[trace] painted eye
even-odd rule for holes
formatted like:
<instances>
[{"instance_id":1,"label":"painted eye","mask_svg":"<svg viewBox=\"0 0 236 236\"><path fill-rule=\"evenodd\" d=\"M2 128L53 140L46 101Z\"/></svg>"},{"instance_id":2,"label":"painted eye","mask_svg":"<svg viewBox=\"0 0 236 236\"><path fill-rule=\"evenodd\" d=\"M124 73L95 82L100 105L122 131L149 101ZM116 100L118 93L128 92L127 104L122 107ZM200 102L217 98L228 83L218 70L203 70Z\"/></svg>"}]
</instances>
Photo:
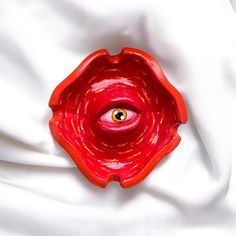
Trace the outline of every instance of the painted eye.
<instances>
[{"instance_id":1,"label":"painted eye","mask_svg":"<svg viewBox=\"0 0 236 236\"><path fill-rule=\"evenodd\" d=\"M123 123L135 118L137 114L137 113L133 111L128 109L119 108L115 108L108 111L100 117L100 119L102 122L113 123L113 124L118 123Z\"/></svg>"}]
</instances>

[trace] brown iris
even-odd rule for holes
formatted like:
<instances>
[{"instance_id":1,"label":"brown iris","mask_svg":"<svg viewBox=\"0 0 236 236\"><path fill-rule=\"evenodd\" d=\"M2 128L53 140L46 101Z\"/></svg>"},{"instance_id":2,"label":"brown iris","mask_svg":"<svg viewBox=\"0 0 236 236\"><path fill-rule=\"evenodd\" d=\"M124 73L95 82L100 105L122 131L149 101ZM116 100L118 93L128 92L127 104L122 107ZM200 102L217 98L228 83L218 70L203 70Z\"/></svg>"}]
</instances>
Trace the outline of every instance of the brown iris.
<instances>
[{"instance_id":1,"label":"brown iris","mask_svg":"<svg viewBox=\"0 0 236 236\"><path fill-rule=\"evenodd\" d=\"M113 110L112 113L112 117L113 121L118 122L123 122L125 121L127 117L127 113L124 109L118 108L117 108Z\"/></svg>"}]
</instances>

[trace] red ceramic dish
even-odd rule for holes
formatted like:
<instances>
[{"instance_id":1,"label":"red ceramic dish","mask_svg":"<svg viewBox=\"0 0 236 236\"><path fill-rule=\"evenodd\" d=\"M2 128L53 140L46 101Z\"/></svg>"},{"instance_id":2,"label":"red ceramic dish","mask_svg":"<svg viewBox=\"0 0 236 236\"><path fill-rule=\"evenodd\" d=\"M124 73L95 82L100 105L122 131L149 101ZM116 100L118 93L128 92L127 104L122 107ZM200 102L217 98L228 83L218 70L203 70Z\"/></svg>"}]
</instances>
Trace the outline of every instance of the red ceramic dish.
<instances>
[{"instance_id":1,"label":"red ceramic dish","mask_svg":"<svg viewBox=\"0 0 236 236\"><path fill-rule=\"evenodd\" d=\"M94 184L103 188L111 180L120 181L121 187L129 187L137 184L142 181L162 158L173 150L180 143L180 137L177 133L177 129L180 124L187 122L187 115L186 106L180 93L169 83L157 62L145 52L132 48L124 48L119 55L109 55L106 49L98 50L91 54L63 81L57 86L52 95L49 104L53 112L53 116L49 123L51 132L56 141L67 151L83 174Z\"/></svg>"}]
</instances>

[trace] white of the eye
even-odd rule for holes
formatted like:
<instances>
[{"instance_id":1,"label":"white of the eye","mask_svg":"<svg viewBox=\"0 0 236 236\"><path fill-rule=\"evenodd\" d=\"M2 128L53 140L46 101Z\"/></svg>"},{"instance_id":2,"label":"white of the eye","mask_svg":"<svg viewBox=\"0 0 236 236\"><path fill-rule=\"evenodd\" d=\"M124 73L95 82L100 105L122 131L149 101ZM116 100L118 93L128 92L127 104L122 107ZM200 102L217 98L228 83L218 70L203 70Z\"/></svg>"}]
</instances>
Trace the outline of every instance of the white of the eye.
<instances>
[{"instance_id":1,"label":"white of the eye","mask_svg":"<svg viewBox=\"0 0 236 236\"><path fill-rule=\"evenodd\" d=\"M100 121L109 122L113 122L112 115L112 110L107 111L104 115L103 113L102 117L100 119L102 120ZM125 116L121 116L122 121L123 120L125 119L127 121L131 119L135 114L136 113L132 111L127 109L128 110L125 110L127 114L126 118Z\"/></svg>"}]
</instances>

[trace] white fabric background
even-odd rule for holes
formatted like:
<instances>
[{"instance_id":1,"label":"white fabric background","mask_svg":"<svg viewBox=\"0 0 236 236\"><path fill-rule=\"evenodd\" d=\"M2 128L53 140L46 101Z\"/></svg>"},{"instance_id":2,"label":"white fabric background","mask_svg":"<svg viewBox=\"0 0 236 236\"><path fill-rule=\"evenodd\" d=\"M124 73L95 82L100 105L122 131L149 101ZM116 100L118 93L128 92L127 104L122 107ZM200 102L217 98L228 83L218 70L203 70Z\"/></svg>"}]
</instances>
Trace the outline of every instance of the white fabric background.
<instances>
[{"instance_id":1,"label":"white fabric background","mask_svg":"<svg viewBox=\"0 0 236 236\"><path fill-rule=\"evenodd\" d=\"M73 236L168 235L236 235L236 170L231 158L235 155L236 139L235 134L236 98L236 16L232 6L236 6L235 1L219 0L185 0L173 1L167 0L123 1L34 0L0 0L0 236L22 235L29 236ZM117 182L110 183L105 190L94 186L81 175L65 152L54 142L49 131L48 121L52 115L47 102L55 86L74 70L85 56L97 49L106 48L112 53L117 53L125 46L136 47L147 51L159 61L168 78L183 94L188 105L189 122L178 130L183 139L177 149L164 159L140 185L129 189L122 189Z\"/></svg>"}]
</instances>

